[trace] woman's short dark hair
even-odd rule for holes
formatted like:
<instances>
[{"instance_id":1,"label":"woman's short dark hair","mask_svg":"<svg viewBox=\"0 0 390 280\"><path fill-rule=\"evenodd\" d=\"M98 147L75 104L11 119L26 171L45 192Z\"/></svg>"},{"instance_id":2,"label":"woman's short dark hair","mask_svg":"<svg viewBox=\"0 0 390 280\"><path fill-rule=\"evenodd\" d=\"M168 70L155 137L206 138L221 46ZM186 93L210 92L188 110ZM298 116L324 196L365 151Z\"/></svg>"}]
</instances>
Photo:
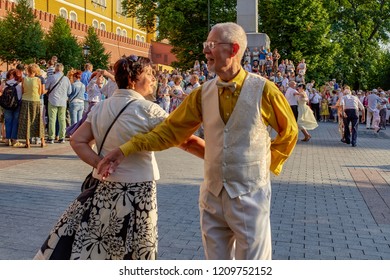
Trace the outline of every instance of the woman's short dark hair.
<instances>
[{"instance_id":1,"label":"woman's short dark hair","mask_svg":"<svg viewBox=\"0 0 390 280\"><path fill-rule=\"evenodd\" d=\"M130 87L130 83L137 81L137 77L143 72L144 68L148 66L152 66L152 63L150 59L145 57L139 57L132 55L125 58L122 58L117 61L114 66L115 80L119 89L126 89Z\"/></svg>"}]
</instances>

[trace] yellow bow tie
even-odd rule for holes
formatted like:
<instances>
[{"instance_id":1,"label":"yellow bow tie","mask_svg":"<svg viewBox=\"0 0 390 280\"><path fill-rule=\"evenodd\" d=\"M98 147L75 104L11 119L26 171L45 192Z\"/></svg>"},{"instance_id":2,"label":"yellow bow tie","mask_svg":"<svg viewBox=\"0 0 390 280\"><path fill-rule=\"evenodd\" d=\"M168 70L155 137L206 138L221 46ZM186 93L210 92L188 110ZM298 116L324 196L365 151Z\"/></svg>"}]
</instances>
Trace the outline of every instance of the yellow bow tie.
<instances>
[{"instance_id":1,"label":"yellow bow tie","mask_svg":"<svg viewBox=\"0 0 390 280\"><path fill-rule=\"evenodd\" d=\"M236 82L229 82L217 81L216 85L217 85L218 88L227 88L233 93L235 91L236 87Z\"/></svg>"}]
</instances>

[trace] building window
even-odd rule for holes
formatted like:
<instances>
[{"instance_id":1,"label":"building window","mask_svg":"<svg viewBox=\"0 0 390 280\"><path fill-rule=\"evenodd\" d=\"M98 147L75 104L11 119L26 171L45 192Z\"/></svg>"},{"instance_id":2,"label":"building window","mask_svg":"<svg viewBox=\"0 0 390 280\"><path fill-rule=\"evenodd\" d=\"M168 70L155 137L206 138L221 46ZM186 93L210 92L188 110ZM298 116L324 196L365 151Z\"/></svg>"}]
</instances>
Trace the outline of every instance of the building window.
<instances>
[{"instance_id":1,"label":"building window","mask_svg":"<svg viewBox=\"0 0 390 280\"><path fill-rule=\"evenodd\" d=\"M94 19L92 22L92 26L95 28L99 28L99 24L97 20Z\"/></svg>"},{"instance_id":2,"label":"building window","mask_svg":"<svg viewBox=\"0 0 390 280\"><path fill-rule=\"evenodd\" d=\"M70 15L70 20L75 21L77 21L77 14L73 11L71 11L69 15Z\"/></svg>"},{"instance_id":3,"label":"building window","mask_svg":"<svg viewBox=\"0 0 390 280\"><path fill-rule=\"evenodd\" d=\"M59 11L60 16L64 18L65 19L69 18L68 17L68 14L66 9L64 8L60 8L60 13Z\"/></svg>"},{"instance_id":4,"label":"building window","mask_svg":"<svg viewBox=\"0 0 390 280\"><path fill-rule=\"evenodd\" d=\"M126 30L122 30L122 36L127 37L127 31Z\"/></svg>"},{"instance_id":5,"label":"building window","mask_svg":"<svg viewBox=\"0 0 390 280\"><path fill-rule=\"evenodd\" d=\"M145 37L143 35L141 38L141 42L145 42Z\"/></svg>"},{"instance_id":6,"label":"building window","mask_svg":"<svg viewBox=\"0 0 390 280\"><path fill-rule=\"evenodd\" d=\"M117 13L121 15L123 15L122 1L121 0L117 0L116 4L117 2Z\"/></svg>"},{"instance_id":7,"label":"building window","mask_svg":"<svg viewBox=\"0 0 390 280\"><path fill-rule=\"evenodd\" d=\"M116 29L116 33L117 35L121 35L121 30L118 26Z\"/></svg>"},{"instance_id":8,"label":"building window","mask_svg":"<svg viewBox=\"0 0 390 280\"><path fill-rule=\"evenodd\" d=\"M140 35L137 34L136 36L136 40L138 41L142 41L140 39Z\"/></svg>"},{"instance_id":9,"label":"building window","mask_svg":"<svg viewBox=\"0 0 390 280\"><path fill-rule=\"evenodd\" d=\"M100 23L100 29L105 31L106 30L106 26L105 23L101 22L103 23Z\"/></svg>"},{"instance_id":10,"label":"building window","mask_svg":"<svg viewBox=\"0 0 390 280\"><path fill-rule=\"evenodd\" d=\"M106 8L106 1L104 0L93 0L91 1L92 3L95 7L98 6L102 8Z\"/></svg>"}]
</instances>

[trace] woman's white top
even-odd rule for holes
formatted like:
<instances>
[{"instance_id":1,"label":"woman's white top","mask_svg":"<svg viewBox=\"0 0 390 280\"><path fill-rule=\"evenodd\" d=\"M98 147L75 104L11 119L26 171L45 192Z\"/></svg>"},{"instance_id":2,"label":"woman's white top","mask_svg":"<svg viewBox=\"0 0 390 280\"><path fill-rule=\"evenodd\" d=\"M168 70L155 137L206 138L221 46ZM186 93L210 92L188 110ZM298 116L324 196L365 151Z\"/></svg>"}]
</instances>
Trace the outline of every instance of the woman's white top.
<instances>
[{"instance_id":1,"label":"woman's white top","mask_svg":"<svg viewBox=\"0 0 390 280\"><path fill-rule=\"evenodd\" d=\"M151 130L165 119L168 115L159 105L147 100L141 95L135 91L126 89L117 89L111 97L94 105L89 114L86 121L91 123L92 130L97 146L98 151L107 130L121 109L130 101L135 99L125 110L120 116L112 127L105 141L101 154L103 156L112 150L127 142L131 137L139 133L145 133ZM153 152L144 151L131 154L124 159L117 168L106 180L114 182L123 182L132 183L156 180L160 178L159 172L156 160ZM99 178L95 169L94 171L94 177Z\"/></svg>"}]
</instances>

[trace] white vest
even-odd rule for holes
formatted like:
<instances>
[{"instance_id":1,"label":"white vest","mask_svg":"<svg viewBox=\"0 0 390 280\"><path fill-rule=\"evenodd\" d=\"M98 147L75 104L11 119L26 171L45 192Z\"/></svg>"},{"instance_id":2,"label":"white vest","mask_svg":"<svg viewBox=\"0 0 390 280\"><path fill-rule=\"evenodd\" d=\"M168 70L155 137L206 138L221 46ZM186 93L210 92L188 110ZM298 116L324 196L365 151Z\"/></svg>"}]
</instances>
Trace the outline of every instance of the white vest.
<instances>
[{"instance_id":1,"label":"white vest","mask_svg":"<svg viewBox=\"0 0 390 280\"><path fill-rule=\"evenodd\" d=\"M242 87L241 92L234 109L226 125L224 123L220 115L219 108L219 104L218 89L216 85L217 78L205 83L202 88L202 109L204 130L204 134L206 143L204 163L205 180L204 185L213 195L218 196L223 187L224 187L231 198L243 195L257 189L270 186L270 174L269 170L271 157L270 152L270 137L266 126L263 122L261 114L261 106L262 94L265 83L264 78L254 74L248 73Z\"/></svg>"}]
</instances>

